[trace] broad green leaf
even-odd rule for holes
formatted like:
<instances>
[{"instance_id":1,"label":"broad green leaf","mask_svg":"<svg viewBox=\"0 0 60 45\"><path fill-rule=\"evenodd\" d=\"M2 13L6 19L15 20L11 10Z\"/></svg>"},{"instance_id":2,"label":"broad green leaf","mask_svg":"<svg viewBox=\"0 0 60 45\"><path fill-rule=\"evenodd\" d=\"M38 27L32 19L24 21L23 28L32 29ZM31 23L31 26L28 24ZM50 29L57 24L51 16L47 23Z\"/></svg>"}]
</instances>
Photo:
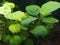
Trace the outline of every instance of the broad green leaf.
<instances>
[{"instance_id":1,"label":"broad green leaf","mask_svg":"<svg viewBox=\"0 0 60 45\"><path fill-rule=\"evenodd\" d=\"M22 41L20 36L16 35L14 36L10 39L10 45L19 45L21 42Z\"/></svg>"},{"instance_id":2,"label":"broad green leaf","mask_svg":"<svg viewBox=\"0 0 60 45\"><path fill-rule=\"evenodd\" d=\"M27 16L24 12L20 11L16 11L16 12L11 13L3 16L6 18L12 20L16 20L21 21L27 17Z\"/></svg>"},{"instance_id":3,"label":"broad green leaf","mask_svg":"<svg viewBox=\"0 0 60 45\"><path fill-rule=\"evenodd\" d=\"M37 18L29 16L29 17L22 21L21 23L23 26L27 26L34 21L38 19Z\"/></svg>"},{"instance_id":4,"label":"broad green leaf","mask_svg":"<svg viewBox=\"0 0 60 45\"><path fill-rule=\"evenodd\" d=\"M11 2L4 2L3 6L5 6L11 8L11 9L15 7L15 4Z\"/></svg>"},{"instance_id":5,"label":"broad green leaf","mask_svg":"<svg viewBox=\"0 0 60 45\"><path fill-rule=\"evenodd\" d=\"M0 14L7 15L5 14L11 13L11 9L9 7L3 6L1 7L0 8Z\"/></svg>"},{"instance_id":6,"label":"broad green leaf","mask_svg":"<svg viewBox=\"0 0 60 45\"><path fill-rule=\"evenodd\" d=\"M40 13L40 7L36 5L30 5L26 7L26 9L27 13L31 15L36 16Z\"/></svg>"},{"instance_id":7,"label":"broad green leaf","mask_svg":"<svg viewBox=\"0 0 60 45\"><path fill-rule=\"evenodd\" d=\"M43 18L43 20L42 21L46 23L58 23L60 21L58 19L51 17L46 17L48 18Z\"/></svg>"},{"instance_id":8,"label":"broad green leaf","mask_svg":"<svg viewBox=\"0 0 60 45\"><path fill-rule=\"evenodd\" d=\"M58 9L59 7L60 9L60 3L58 2L52 1L50 1L42 5L42 8L41 6L40 12L43 16L47 16L48 15L52 12Z\"/></svg>"},{"instance_id":9,"label":"broad green leaf","mask_svg":"<svg viewBox=\"0 0 60 45\"><path fill-rule=\"evenodd\" d=\"M9 27L9 31L11 31L13 33L17 33L21 31L21 25L19 24L11 24Z\"/></svg>"},{"instance_id":10,"label":"broad green leaf","mask_svg":"<svg viewBox=\"0 0 60 45\"><path fill-rule=\"evenodd\" d=\"M37 26L31 30L31 33L37 36L42 36L43 37L47 35L48 34L48 30L42 25L38 26L40 25Z\"/></svg>"},{"instance_id":11,"label":"broad green leaf","mask_svg":"<svg viewBox=\"0 0 60 45\"><path fill-rule=\"evenodd\" d=\"M25 43L23 44L28 45L34 45L34 44L33 40L29 39L25 40Z\"/></svg>"}]
</instances>

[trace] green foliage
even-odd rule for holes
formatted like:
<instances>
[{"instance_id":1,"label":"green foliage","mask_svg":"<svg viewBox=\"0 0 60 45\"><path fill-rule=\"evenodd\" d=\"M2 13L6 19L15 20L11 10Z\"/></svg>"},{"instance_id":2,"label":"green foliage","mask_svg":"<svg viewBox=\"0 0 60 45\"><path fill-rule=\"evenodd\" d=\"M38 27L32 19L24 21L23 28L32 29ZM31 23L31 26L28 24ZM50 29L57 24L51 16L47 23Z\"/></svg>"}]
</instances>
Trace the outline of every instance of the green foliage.
<instances>
[{"instance_id":1,"label":"green foliage","mask_svg":"<svg viewBox=\"0 0 60 45\"><path fill-rule=\"evenodd\" d=\"M5 43L6 42L10 41L11 37L10 35L6 35L4 39Z\"/></svg>"},{"instance_id":2,"label":"green foliage","mask_svg":"<svg viewBox=\"0 0 60 45\"><path fill-rule=\"evenodd\" d=\"M0 35L0 41L2 39L2 35Z\"/></svg>"},{"instance_id":3,"label":"green foliage","mask_svg":"<svg viewBox=\"0 0 60 45\"><path fill-rule=\"evenodd\" d=\"M22 21L21 23L22 25L27 26L34 21L38 19L37 18L30 16L29 17Z\"/></svg>"},{"instance_id":4,"label":"green foliage","mask_svg":"<svg viewBox=\"0 0 60 45\"><path fill-rule=\"evenodd\" d=\"M53 11L58 10L56 9L60 8L60 3L59 2L51 1L50 1L42 5L42 7L36 5L32 5L26 6L25 10L26 8L26 12L23 12L19 10L18 11L14 11L13 7L14 8L15 8L15 4L11 2L4 2L2 6L0 8L0 40L5 41L7 43L9 43L9 45L21 45L21 43L25 42L24 45L34 45L34 40L31 40L30 37L33 33L33 37L38 37L39 36L44 37L48 35L49 33L50 32L51 32L52 27L53 29L54 24L59 22L59 20L51 16L50 18L49 15L51 15Z\"/></svg>"},{"instance_id":5,"label":"green foliage","mask_svg":"<svg viewBox=\"0 0 60 45\"><path fill-rule=\"evenodd\" d=\"M0 8L0 14L4 14L3 15L11 13L11 9L9 7L3 6L1 7Z\"/></svg>"},{"instance_id":6,"label":"green foliage","mask_svg":"<svg viewBox=\"0 0 60 45\"><path fill-rule=\"evenodd\" d=\"M15 7L15 4L10 2L4 2L3 6L5 6L11 8L11 9Z\"/></svg>"},{"instance_id":7,"label":"green foliage","mask_svg":"<svg viewBox=\"0 0 60 45\"><path fill-rule=\"evenodd\" d=\"M10 2L4 2L3 6L1 7L0 8L0 14L6 15L7 14L11 13L11 8L12 10L15 6L15 4Z\"/></svg>"},{"instance_id":8,"label":"green foliage","mask_svg":"<svg viewBox=\"0 0 60 45\"><path fill-rule=\"evenodd\" d=\"M48 30L48 31L52 29L53 29L53 24L49 23L48 22L45 26Z\"/></svg>"},{"instance_id":9,"label":"green foliage","mask_svg":"<svg viewBox=\"0 0 60 45\"><path fill-rule=\"evenodd\" d=\"M37 36L46 36L48 33L47 29L42 25L38 26L40 25L37 26L31 30L31 34L32 33Z\"/></svg>"},{"instance_id":10,"label":"green foliage","mask_svg":"<svg viewBox=\"0 0 60 45\"><path fill-rule=\"evenodd\" d=\"M19 45L21 42L22 41L20 36L16 35L17 36L13 36L10 40L10 45Z\"/></svg>"},{"instance_id":11,"label":"green foliage","mask_svg":"<svg viewBox=\"0 0 60 45\"><path fill-rule=\"evenodd\" d=\"M43 21L45 23L55 23L59 22L59 20L55 18L51 17L46 17L48 18L43 18L42 22Z\"/></svg>"},{"instance_id":12,"label":"green foliage","mask_svg":"<svg viewBox=\"0 0 60 45\"><path fill-rule=\"evenodd\" d=\"M27 13L31 15L36 16L40 13L40 7L36 5L30 5L26 7L26 9Z\"/></svg>"},{"instance_id":13,"label":"green foliage","mask_svg":"<svg viewBox=\"0 0 60 45\"><path fill-rule=\"evenodd\" d=\"M23 44L28 45L34 45L34 44L33 40L29 39L25 40L25 43Z\"/></svg>"},{"instance_id":14,"label":"green foliage","mask_svg":"<svg viewBox=\"0 0 60 45\"><path fill-rule=\"evenodd\" d=\"M10 13L6 15L4 15L4 17L11 20L15 20L22 21L23 19L27 17L28 16L23 13L25 12L19 11L15 11L17 12Z\"/></svg>"},{"instance_id":15,"label":"green foliage","mask_svg":"<svg viewBox=\"0 0 60 45\"><path fill-rule=\"evenodd\" d=\"M13 33L17 33L21 31L21 25L19 24L11 24L9 27L9 31L11 31Z\"/></svg>"},{"instance_id":16,"label":"green foliage","mask_svg":"<svg viewBox=\"0 0 60 45\"><path fill-rule=\"evenodd\" d=\"M59 7L60 9L60 3L58 2L57 2L52 1L48 2L42 5L41 10L40 8L40 13L44 16L46 16L50 13L58 9Z\"/></svg>"}]
</instances>

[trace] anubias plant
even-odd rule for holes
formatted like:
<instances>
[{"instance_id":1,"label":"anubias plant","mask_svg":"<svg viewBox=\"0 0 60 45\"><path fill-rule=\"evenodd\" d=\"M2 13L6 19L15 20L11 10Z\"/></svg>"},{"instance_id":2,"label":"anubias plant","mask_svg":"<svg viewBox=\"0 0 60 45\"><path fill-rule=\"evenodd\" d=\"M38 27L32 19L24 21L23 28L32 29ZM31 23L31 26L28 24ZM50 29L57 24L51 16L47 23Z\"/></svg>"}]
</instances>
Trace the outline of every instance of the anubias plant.
<instances>
[{"instance_id":1,"label":"anubias plant","mask_svg":"<svg viewBox=\"0 0 60 45\"><path fill-rule=\"evenodd\" d=\"M59 22L59 20L51 16L49 15L51 15L53 11L58 10L56 9L60 8L60 3L58 2L52 1L50 1L46 3L41 6L41 7L37 5L32 5L26 6L26 12L23 12L19 10L14 12L13 13L13 8L15 8L15 4L10 2L4 2L4 3L0 8L0 40L4 40L2 41L10 43L10 45L20 45L23 40L25 42L24 45L34 45L33 40L29 39L30 34L32 34L34 37L39 36L43 37L47 36L53 27L54 24Z\"/></svg>"}]
</instances>

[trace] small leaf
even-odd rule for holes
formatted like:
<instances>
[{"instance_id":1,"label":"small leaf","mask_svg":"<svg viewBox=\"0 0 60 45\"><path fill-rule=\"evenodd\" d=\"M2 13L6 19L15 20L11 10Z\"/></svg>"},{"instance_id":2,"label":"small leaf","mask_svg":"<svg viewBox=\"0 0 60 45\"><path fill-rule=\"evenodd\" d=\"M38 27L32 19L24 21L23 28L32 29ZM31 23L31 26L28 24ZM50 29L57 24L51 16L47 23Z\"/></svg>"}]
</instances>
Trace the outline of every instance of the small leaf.
<instances>
[{"instance_id":1,"label":"small leaf","mask_svg":"<svg viewBox=\"0 0 60 45\"><path fill-rule=\"evenodd\" d=\"M60 21L58 19L51 17L46 17L48 18L43 18L43 20L42 21L46 23L58 23Z\"/></svg>"},{"instance_id":2,"label":"small leaf","mask_svg":"<svg viewBox=\"0 0 60 45\"><path fill-rule=\"evenodd\" d=\"M0 8L0 14L7 15L5 14L11 13L11 9L9 7L3 6L1 7Z\"/></svg>"},{"instance_id":3,"label":"small leaf","mask_svg":"<svg viewBox=\"0 0 60 45\"><path fill-rule=\"evenodd\" d=\"M36 16L40 13L40 7L36 5L30 5L26 7L26 9L27 13L31 15Z\"/></svg>"},{"instance_id":4,"label":"small leaf","mask_svg":"<svg viewBox=\"0 0 60 45\"><path fill-rule=\"evenodd\" d=\"M12 20L16 20L21 21L27 17L27 15L25 15L25 13L21 11L17 11L6 15L3 16L6 18Z\"/></svg>"},{"instance_id":5,"label":"small leaf","mask_svg":"<svg viewBox=\"0 0 60 45\"><path fill-rule=\"evenodd\" d=\"M46 16L50 14L52 12L58 9L59 7L60 9L60 3L58 2L50 1L42 5L41 10L40 8L40 13L44 16Z\"/></svg>"},{"instance_id":6,"label":"small leaf","mask_svg":"<svg viewBox=\"0 0 60 45\"><path fill-rule=\"evenodd\" d=\"M17 33L21 31L21 25L19 24L11 24L9 27L9 31L11 31L13 33Z\"/></svg>"},{"instance_id":7,"label":"small leaf","mask_svg":"<svg viewBox=\"0 0 60 45\"><path fill-rule=\"evenodd\" d=\"M43 37L47 35L48 34L48 30L42 25L38 26L37 26L31 30L31 33L37 36L42 36Z\"/></svg>"},{"instance_id":8,"label":"small leaf","mask_svg":"<svg viewBox=\"0 0 60 45\"><path fill-rule=\"evenodd\" d=\"M11 2L4 2L3 6L5 6L11 8L11 9L15 7L15 4Z\"/></svg>"},{"instance_id":9,"label":"small leaf","mask_svg":"<svg viewBox=\"0 0 60 45\"><path fill-rule=\"evenodd\" d=\"M33 40L29 39L25 40L25 43L23 44L28 45L34 45L34 44Z\"/></svg>"},{"instance_id":10,"label":"small leaf","mask_svg":"<svg viewBox=\"0 0 60 45\"><path fill-rule=\"evenodd\" d=\"M10 39L10 45L19 45L21 42L22 41L20 36L16 35Z\"/></svg>"},{"instance_id":11,"label":"small leaf","mask_svg":"<svg viewBox=\"0 0 60 45\"><path fill-rule=\"evenodd\" d=\"M29 16L29 17L22 21L21 23L23 26L27 26L32 22L36 20L37 20L37 18Z\"/></svg>"}]
</instances>

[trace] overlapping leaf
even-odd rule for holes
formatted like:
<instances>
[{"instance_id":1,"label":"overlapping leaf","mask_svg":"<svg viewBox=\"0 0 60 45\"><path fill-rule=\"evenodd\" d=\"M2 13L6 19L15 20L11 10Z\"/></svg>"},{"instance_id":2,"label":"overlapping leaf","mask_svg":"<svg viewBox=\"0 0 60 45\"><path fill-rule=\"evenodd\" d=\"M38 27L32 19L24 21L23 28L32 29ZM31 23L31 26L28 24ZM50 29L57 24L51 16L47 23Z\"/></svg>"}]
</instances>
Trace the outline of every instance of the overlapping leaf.
<instances>
[{"instance_id":1,"label":"overlapping leaf","mask_svg":"<svg viewBox=\"0 0 60 45\"><path fill-rule=\"evenodd\" d=\"M27 17L27 15L25 15L25 13L21 11L17 11L6 15L4 15L4 17L11 20L15 20L22 21L23 19Z\"/></svg>"}]
</instances>

